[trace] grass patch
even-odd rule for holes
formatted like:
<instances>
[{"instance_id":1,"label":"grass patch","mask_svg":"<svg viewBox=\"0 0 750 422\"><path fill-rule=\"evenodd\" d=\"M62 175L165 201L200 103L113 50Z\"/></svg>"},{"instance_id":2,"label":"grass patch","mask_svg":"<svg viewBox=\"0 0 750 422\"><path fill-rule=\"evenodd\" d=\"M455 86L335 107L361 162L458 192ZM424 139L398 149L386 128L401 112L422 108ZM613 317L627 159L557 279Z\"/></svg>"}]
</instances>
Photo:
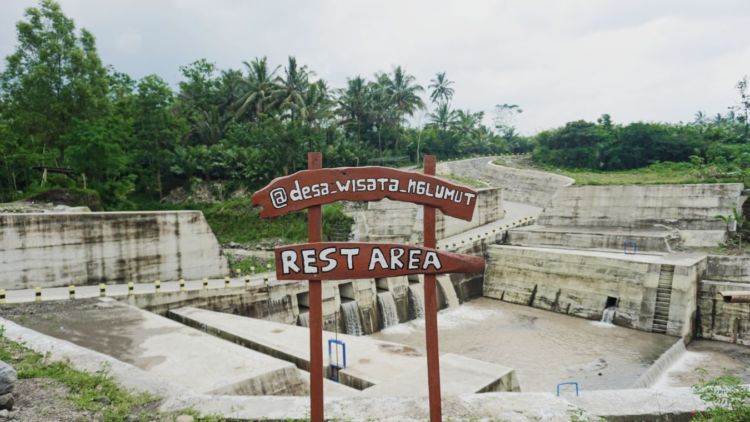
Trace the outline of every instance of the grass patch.
<instances>
[{"instance_id":1,"label":"grass patch","mask_svg":"<svg viewBox=\"0 0 750 422\"><path fill-rule=\"evenodd\" d=\"M237 270L240 270L242 274L251 274L269 271L275 271L275 259L263 259L254 256L244 257L228 254L227 256L232 274L236 274Z\"/></svg>"},{"instance_id":2,"label":"grass patch","mask_svg":"<svg viewBox=\"0 0 750 422\"><path fill-rule=\"evenodd\" d=\"M252 207L249 198L239 198L208 204L168 204L157 202L140 201L138 208L142 210L197 210L202 211L209 225L221 244L226 244L232 242L243 244L249 244L272 240L272 243L286 244L307 241L307 212L296 212L275 218L263 219L259 217L260 209ZM353 220L344 213L342 203L323 205L323 233L325 239L335 239L350 231Z\"/></svg>"},{"instance_id":3,"label":"grass patch","mask_svg":"<svg viewBox=\"0 0 750 422\"><path fill-rule=\"evenodd\" d=\"M490 186L489 184L481 180L454 174L441 174L437 176L454 182L463 185L475 188L485 188Z\"/></svg>"},{"instance_id":4,"label":"grass patch","mask_svg":"<svg viewBox=\"0 0 750 422\"><path fill-rule=\"evenodd\" d=\"M541 166L528 160L523 161L520 166L505 159L499 159L494 162L500 165L522 168L534 169L563 175L575 179L575 185L637 185L660 184L684 184L738 182L742 179L740 175L723 173L709 167L700 168L690 163L674 163L670 162L656 163L643 168L619 171L596 171L585 169L570 169L547 166Z\"/></svg>"},{"instance_id":5,"label":"grass patch","mask_svg":"<svg viewBox=\"0 0 750 422\"><path fill-rule=\"evenodd\" d=\"M92 412L97 415L97 420L110 421L136 420L141 421L173 421L178 415L187 414L195 417L195 421L208 422L217 422L225 420L217 416L199 417L196 411L189 409L172 414L159 413L154 410L160 399L152 394L132 392L120 386L108 375L106 366L93 374L77 370L65 362L52 362L44 356L29 349L5 337L2 327L0 327L0 360L8 363L16 369L19 380L39 378L55 380L68 388L68 395L66 399L79 409Z\"/></svg>"}]
</instances>

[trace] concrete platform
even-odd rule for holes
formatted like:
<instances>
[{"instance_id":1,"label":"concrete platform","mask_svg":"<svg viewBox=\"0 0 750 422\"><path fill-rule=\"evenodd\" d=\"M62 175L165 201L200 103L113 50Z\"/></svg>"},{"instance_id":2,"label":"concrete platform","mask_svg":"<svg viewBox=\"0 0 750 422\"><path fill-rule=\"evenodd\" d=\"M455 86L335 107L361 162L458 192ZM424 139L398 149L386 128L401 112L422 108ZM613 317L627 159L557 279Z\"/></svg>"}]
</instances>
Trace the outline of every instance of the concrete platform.
<instances>
[{"instance_id":1,"label":"concrete platform","mask_svg":"<svg viewBox=\"0 0 750 422\"><path fill-rule=\"evenodd\" d=\"M588 227L572 227L533 225L509 230L508 234L507 243L511 245L550 247L560 247L580 249L589 249L610 250L622 252L627 241L629 253L634 249L630 242L635 242L638 252L669 252L679 247L680 239L673 231L655 229L651 230L641 229Z\"/></svg>"},{"instance_id":2,"label":"concrete platform","mask_svg":"<svg viewBox=\"0 0 750 422\"><path fill-rule=\"evenodd\" d=\"M340 383L368 392L373 389L372 395L394 395L394 391L421 395L426 394L426 356L415 348L365 337L323 332L324 364L328 366L327 346L328 339L338 338L346 343L347 353L347 368L339 371ZM310 369L308 328L187 307L170 311L169 316L187 324L198 327L232 341L294 363L301 369ZM441 370L445 373L441 385L446 394L460 394L490 391L515 391L519 388L512 369L498 365L453 355L442 355Z\"/></svg>"},{"instance_id":3,"label":"concrete platform","mask_svg":"<svg viewBox=\"0 0 750 422\"><path fill-rule=\"evenodd\" d=\"M4 310L3 315L33 329L107 355L141 369L150 374L182 386L196 393L240 395L303 395L307 393L306 381L297 368L292 364L231 343L157 315L107 298L14 306ZM19 307L35 307L33 314Z\"/></svg>"}]
</instances>

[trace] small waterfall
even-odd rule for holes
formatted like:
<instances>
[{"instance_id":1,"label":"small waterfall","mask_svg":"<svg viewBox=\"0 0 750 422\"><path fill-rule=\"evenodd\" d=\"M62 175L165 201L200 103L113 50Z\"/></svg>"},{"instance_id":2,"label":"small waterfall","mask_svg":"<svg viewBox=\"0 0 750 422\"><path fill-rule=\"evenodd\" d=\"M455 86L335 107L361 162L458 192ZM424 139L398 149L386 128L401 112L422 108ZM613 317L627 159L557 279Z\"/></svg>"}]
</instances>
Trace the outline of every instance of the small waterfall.
<instances>
[{"instance_id":1,"label":"small waterfall","mask_svg":"<svg viewBox=\"0 0 750 422\"><path fill-rule=\"evenodd\" d=\"M309 327L309 312L303 312L305 313L300 313L298 317L298 325L304 327Z\"/></svg>"},{"instance_id":2,"label":"small waterfall","mask_svg":"<svg viewBox=\"0 0 750 422\"><path fill-rule=\"evenodd\" d=\"M382 322L382 328L386 328L399 323L398 315L395 301L390 291L386 291L377 293L377 301L381 316Z\"/></svg>"},{"instance_id":3,"label":"small waterfall","mask_svg":"<svg viewBox=\"0 0 750 422\"><path fill-rule=\"evenodd\" d=\"M424 297L423 286L419 284L409 284L408 295L409 319L419 319L424 318Z\"/></svg>"},{"instance_id":4,"label":"small waterfall","mask_svg":"<svg viewBox=\"0 0 750 422\"><path fill-rule=\"evenodd\" d=\"M359 314L359 309L358 305L356 301L352 300L341 304L346 333L347 334L359 336L363 335L363 332Z\"/></svg>"},{"instance_id":5,"label":"small waterfall","mask_svg":"<svg viewBox=\"0 0 750 422\"><path fill-rule=\"evenodd\" d=\"M652 388L657 382L669 369L676 361L686 353L686 348L683 340L679 339L676 343L662 354L649 368L646 372L641 375L631 388Z\"/></svg>"},{"instance_id":6,"label":"small waterfall","mask_svg":"<svg viewBox=\"0 0 750 422\"><path fill-rule=\"evenodd\" d=\"M600 322L607 324L612 324L616 311L616 307L608 307L604 309Z\"/></svg>"},{"instance_id":7,"label":"small waterfall","mask_svg":"<svg viewBox=\"0 0 750 422\"><path fill-rule=\"evenodd\" d=\"M437 277L437 281L442 291L446 301L447 307L451 308L459 306L460 303L455 290L451 281L449 277Z\"/></svg>"}]
</instances>

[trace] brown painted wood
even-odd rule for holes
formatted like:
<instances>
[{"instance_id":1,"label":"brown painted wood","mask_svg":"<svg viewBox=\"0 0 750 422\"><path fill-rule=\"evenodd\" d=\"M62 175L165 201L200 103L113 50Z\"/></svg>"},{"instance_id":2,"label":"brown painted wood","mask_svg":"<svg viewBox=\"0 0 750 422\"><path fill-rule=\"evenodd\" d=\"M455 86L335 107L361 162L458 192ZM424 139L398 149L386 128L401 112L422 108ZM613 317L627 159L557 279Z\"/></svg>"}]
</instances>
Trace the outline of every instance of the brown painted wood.
<instances>
[{"instance_id":1,"label":"brown painted wood","mask_svg":"<svg viewBox=\"0 0 750 422\"><path fill-rule=\"evenodd\" d=\"M436 207L446 215L465 220L471 220L476 203L477 192L468 187L452 183L432 175L383 167L357 167L351 168L309 169L276 179L252 196L253 205L262 207L260 217L274 217L315 206L343 200L356 201L376 201L386 198Z\"/></svg>"},{"instance_id":2,"label":"brown painted wood","mask_svg":"<svg viewBox=\"0 0 750 422\"><path fill-rule=\"evenodd\" d=\"M425 274L424 279L425 328L427 361L428 383L430 418L431 422L438 422L442 420L439 358L439 348L437 318L437 309L436 278L435 274ZM436 212L433 206L424 205L424 247L433 249L436 245L436 232L435 228ZM424 160L424 173L428 175L435 174L436 166L436 157L432 155L425 155ZM484 264L482 259L482 269Z\"/></svg>"},{"instance_id":3,"label":"brown painted wood","mask_svg":"<svg viewBox=\"0 0 750 422\"><path fill-rule=\"evenodd\" d=\"M484 271L484 261L482 257L454 253L413 245L352 242L322 242L279 246L275 248L276 276L278 280L303 280L313 277L322 280L341 280L391 277L415 274L472 273L480 273ZM435 244L433 233L431 243Z\"/></svg>"},{"instance_id":4,"label":"brown painted wood","mask_svg":"<svg viewBox=\"0 0 750 422\"><path fill-rule=\"evenodd\" d=\"M309 279L309 325L310 369L310 421L315 422L324 422L324 395L323 350L322 332L323 328L322 319L322 287L320 279ZM319 205L308 208L308 241L312 243L322 241L322 222L321 209ZM308 168L313 170L322 168L322 154L318 152L309 152L308 157Z\"/></svg>"}]
</instances>

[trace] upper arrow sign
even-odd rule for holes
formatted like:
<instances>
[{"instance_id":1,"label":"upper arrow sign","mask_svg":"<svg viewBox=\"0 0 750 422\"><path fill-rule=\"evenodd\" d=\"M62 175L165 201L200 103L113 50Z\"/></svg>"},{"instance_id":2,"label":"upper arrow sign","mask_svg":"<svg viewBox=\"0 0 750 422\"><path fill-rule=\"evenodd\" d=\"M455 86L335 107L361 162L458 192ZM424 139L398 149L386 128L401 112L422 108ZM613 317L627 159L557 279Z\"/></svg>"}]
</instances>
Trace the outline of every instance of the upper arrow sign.
<instances>
[{"instance_id":1,"label":"upper arrow sign","mask_svg":"<svg viewBox=\"0 0 750 422\"><path fill-rule=\"evenodd\" d=\"M439 209L446 215L469 221L472 217L476 203L477 192L465 186L455 184L436 177L415 172L382 167L357 167L355 168L332 168L300 171L291 175L277 178L252 196L253 205L263 207L259 216L266 218L278 216L310 207L343 200L358 201L377 201L385 198L435 207Z\"/></svg>"}]
</instances>

